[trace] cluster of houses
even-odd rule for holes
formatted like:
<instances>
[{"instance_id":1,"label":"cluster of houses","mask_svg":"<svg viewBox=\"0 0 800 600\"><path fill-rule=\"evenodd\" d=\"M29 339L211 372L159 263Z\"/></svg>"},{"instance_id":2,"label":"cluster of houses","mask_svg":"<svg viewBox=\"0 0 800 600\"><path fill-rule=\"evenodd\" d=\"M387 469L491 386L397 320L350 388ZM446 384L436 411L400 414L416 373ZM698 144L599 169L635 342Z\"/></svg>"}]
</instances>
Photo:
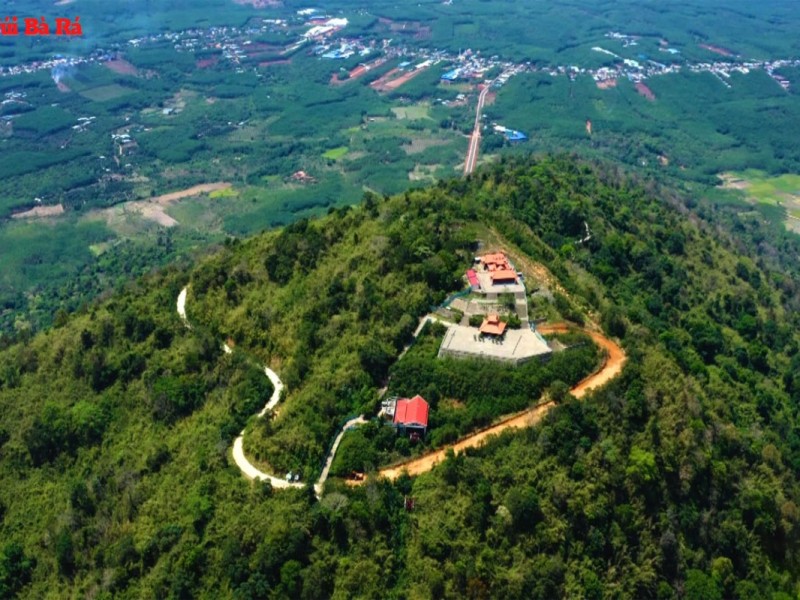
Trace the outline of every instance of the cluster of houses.
<instances>
[{"instance_id":1,"label":"cluster of houses","mask_svg":"<svg viewBox=\"0 0 800 600\"><path fill-rule=\"evenodd\" d=\"M346 17L330 17L318 9L303 9L296 16L283 19L262 19L258 22L251 21L244 27L213 27L161 32L128 40L127 44L133 48L168 41L177 52L203 52L219 49L223 58L234 66L237 73L243 73L249 60L259 65L258 57L263 45L254 41L259 35L296 33L295 42L283 49L282 54L288 54L307 43L316 43L315 54L329 58L344 58L356 54L365 55L379 49L386 58L405 57L414 61L424 60L429 64L448 63L449 67L441 76L442 83L460 80L481 81L491 69L500 69L500 74L491 81L494 88L500 87L516 74L524 72L543 73L553 76L567 75L572 81L579 75L592 76L601 88L613 87L618 79L625 78L638 83L650 77L688 70L692 72L710 72L723 82L734 72L747 73L755 69L763 70L787 91L791 82L777 70L800 65L800 59L760 60L743 60L736 56L726 56L727 60L714 62L689 63L685 61L663 64L641 53L634 58L626 58L598 45L591 49L608 55L614 59L614 64L592 69L571 65L537 65L529 61L518 63L501 59L497 56L485 57L478 52L467 50L455 54L439 49L418 48L402 44L392 44L392 39L343 38L338 35L349 23ZM56 55L51 59L0 67L0 76L18 75L46 69L54 72L86 64L108 62L114 54L106 50L99 49L80 58ZM610 31L605 37L622 43L625 48L638 45L639 36ZM663 41L659 50L674 57L681 53ZM299 30L309 26L305 33Z\"/></svg>"},{"instance_id":2,"label":"cluster of houses","mask_svg":"<svg viewBox=\"0 0 800 600\"><path fill-rule=\"evenodd\" d=\"M121 133L112 133L111 138L115 145L117 151L120 156L128 154L135 150L138 146L137 142L135 141L127 130L126 130Z\"/></svg>"},{"instance_id":3,"label":"cluster of houses","mask_svg":"<svg viewBox=\"0 0 800 600\"><path fill-rule=\"evenodd\" d=\"M76 124L72 126L72 129L78 132L82 132L86 130L96 119L95 115L90 117L79 117Z\"/></svg>"}]
</instances>

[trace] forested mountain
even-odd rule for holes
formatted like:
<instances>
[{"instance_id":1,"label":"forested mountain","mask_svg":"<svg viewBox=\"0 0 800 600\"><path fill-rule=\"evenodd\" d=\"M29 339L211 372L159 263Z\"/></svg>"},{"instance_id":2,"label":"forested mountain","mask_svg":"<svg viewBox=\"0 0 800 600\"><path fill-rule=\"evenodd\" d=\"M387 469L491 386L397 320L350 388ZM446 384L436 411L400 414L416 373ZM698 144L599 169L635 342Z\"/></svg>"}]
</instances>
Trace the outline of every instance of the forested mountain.
<instances>
[{"instance_id":1,"label":"forested mountain","mask_svg":"<svg viewBox=\"0 0 800 600\"><path fill-rule=\"evenodd\" d=\"M367 195L358 208L333 209L327 217L228 244L188 273L171 268L130 285L125 291L0 354L0 597L185 598L792 598L800 592L800 431L800 364L796 275L776 270L797 246L766 249L746 230L735 240L721 219L704 220L671 191L627 180L605 167L561 157L500 163L473 176L388 198ZM451 457L428 474L390 482L372 477L360 488L330 479L319 501L311 488L280 490L244 479L231 460L231 441L246 424L259 446L251 449L264 464L301 471L304 481L314 481L328 446L346 416L376 411L380 389L421 316L462 286L460 275L481 242L490 238L548 268L561 283L552 308L573 321L596 321L627 350L628 362L621 376L580 401L568 397L536 427L502 435L480 449ZM252 420L273 390L260 364L266 363L282 375L287 391L275 419ZM188 283L189 330L175 312L176 297ZM220 349L223 340L236 347L230 355Z\"/></svg>"}]
</instances>

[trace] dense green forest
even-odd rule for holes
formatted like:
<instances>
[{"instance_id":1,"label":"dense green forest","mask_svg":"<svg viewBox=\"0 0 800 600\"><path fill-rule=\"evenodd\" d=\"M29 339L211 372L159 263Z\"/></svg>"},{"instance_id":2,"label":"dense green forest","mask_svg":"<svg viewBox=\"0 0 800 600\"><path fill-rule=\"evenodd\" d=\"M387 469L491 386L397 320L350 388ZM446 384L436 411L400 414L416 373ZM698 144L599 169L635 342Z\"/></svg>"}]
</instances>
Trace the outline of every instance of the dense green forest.
<instances>
[{"instance_id":1,"label":"dense green forest","mask_svg":"<svg viewBox=\"0 0 800 600\"><path fill-rule=\"evenodd\" d=\"M0 597L329 598L792 598L800 591L798 552L800 548L800 434L797 427L800 379L797 272L781 265L798 252L790 237L770 246L757 222L731 236L736 212L723 205L695 205L678 192L622 177L611 168L559 157L507 161L462 179L384 199L368 193L359 208L332 208L329 215L226 245L189 271L170 267L58 322L57 326L0 353ZM538 426L498 437L483 448L452 457L428 474L392 483L372 478L356 489L330 479L319 502L310 489L284 491L246 481L230 460L231 441L242 428L266 427L263 461L296 467L311 481L337 428L348 415L375 411L378 395L400 354L420 316L461 286L459 275L487 235L551 269L564 289L560 313L601 323L607 334L620 338L630 359L621 377L579 402L568 397ZM269 363L288 385L277 417L259 423L252 419L272 390L259 365ZM175 297L189 283L189 331L175 313ZM456 391L465 374L454 370L453 379L432 381ZM219 346L224 338L237 345L229 356ZM580 245L586 222L593 237Z\"/></svg>"}]
</instances>

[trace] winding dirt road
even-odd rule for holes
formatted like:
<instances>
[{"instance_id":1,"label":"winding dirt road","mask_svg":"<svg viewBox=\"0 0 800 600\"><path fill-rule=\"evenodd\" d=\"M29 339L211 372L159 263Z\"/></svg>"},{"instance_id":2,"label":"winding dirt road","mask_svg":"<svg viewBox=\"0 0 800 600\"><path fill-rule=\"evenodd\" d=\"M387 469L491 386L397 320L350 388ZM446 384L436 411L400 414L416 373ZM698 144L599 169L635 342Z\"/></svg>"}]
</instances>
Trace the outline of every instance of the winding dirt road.
<instances>
[{"instance_id":1,"label":"winding dirt road","mask_svg":"<svg viewBox=\"0 0 800 600\"><path fill-rule=\"evenodd\" d=\"M275 488L283 489L288 488L303 488L306 483L290 482L283 478L271 475L260 470L251 463L244 454L243 445L244 429L234 441L232 453L235 464L246 477L250 479L266 480ZM269 411L275 408L280 399L284 385L276 373L268 367L264 366L265 375L269 378L273 386L273 394L256 417L261 418ZM188 287L184 287L179 294L177 301L177 311L186 328L192 329L186 313L186 303L188 291ZM222 343L223 351L227 354L233 353L228 343Z\"/></svg>"},{"instance_id":2,"label":"winding dirt road","mask_svg":"<svg viewBox=\"0 0 800 600\"><path fill-rule=\"evenodd\" d=\"M285 479L261 471L248 460L244 453L243 444L245 430L243 429L234 441L232 455L235 463L240 470L248 479L269 481L273 488L281 489L294 488L302 488L307 484L299 482L290 482ZM343 427L335 439L327 458L321 474L314 486L316 496L320 498L334 458L344 434L347 430L367 422L363 414L348 421ZM270 367L264 366L264 373L273 385L273 392L269 400L258 414L256 418L262 418L270 411L274 409L280 400L284 385L278 375ZM177 299L177 311L185 327L190 330L192 329L186 313L186 305L188 290L188 286L182 289ZM228 343L222 343L222 349L227 354L232 354L233 350Z\"/></svg>"},{"instance_id":3,"label":"winding dirt road","mask_svg":"<svg viewBox=\"0 0 800 600\"><path fill-rule=\"evenodd\" d=\"M491 436L500 434L503 430L529 427L539 422L556 404L552 401L546 401L527 410L507 417L496 424L434 452L401 464L381 469L378 474L393 481L403 473L413 476L429 471L445 459L447 451L452 448L456 454L467 448L480 446ZM540 326L537 330L543 334L566 333L570 331L580 331L590 336L596 344L606 352L605 361L599 370L585 378L571 389L572 395L580 399L591 390L603 385L620 374L627 358L620 346L597 331L571 327L563 323ZM302 488L306 483L290 482L259 470L246 458L243 448L244 429L234 441L232 454L236 465L248 479L268 480L274 488ZM362 415L347 422L337 436L331 448L321 475L314 487L316 495L320 497L334 457L343 436L346 430L367 422ZM260 419L279 402L284 385L276 373L265 365L264 372L274 386L273 394L258 415ZM186 328L191 329L186 312L186 304L188 288L184 286L177 299L177 311ZM438 320L427 315L421 321L415 332L415 338L428 320ZM230 355L232 350L225 342L222 349ZM361 483L349 481L353 486Z\"/></svg>"},{"instance_id":4,"label":"winding dirt road","mask_svg":"<svg viewBox=\"0 0 800 600\"><path fill-rule=\"evenodd\" d=\"M499 435L503 430L529 427L539 422L556 404L552 401L547 401L518 414L511 416L484 430L464 438L442 449L401 464L379 470L380 476L393 480L405 472L412 476L427 472L445 459L447 451L451 449L457 454L467 448L481 446L490 436ZM582 398L592 389L601 386L620 374L627 358L620 346L596 331L572 328L590 336L596 344L606 351L606 360L597 372L587 377L571 389L571 394L577 398ZM565 333L571 330L566 324L553 324L536 328L541 334Z\"/></svg>"}]
</instances>

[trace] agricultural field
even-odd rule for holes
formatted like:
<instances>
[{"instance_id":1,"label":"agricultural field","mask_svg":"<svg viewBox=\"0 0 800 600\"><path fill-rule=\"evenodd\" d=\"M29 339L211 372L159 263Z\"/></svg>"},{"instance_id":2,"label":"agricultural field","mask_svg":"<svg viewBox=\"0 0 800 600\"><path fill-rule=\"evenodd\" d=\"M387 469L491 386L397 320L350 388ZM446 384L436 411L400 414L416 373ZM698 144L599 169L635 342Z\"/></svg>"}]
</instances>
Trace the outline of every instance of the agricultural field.
<instances>
[{"instance_id":1,"label":"agricultural field","mask_svg":"<svg viewBox=\"0 0 800 600\"><path fill-rule=\"evenodd\" d=\"M64 207L64 215L45 217L32 214L24 224L0 223L0 232L11 227L20 259L3 262L7 283L1 288L3 329L13 327L15 313L27 303L21 289L46 296L61 286L65 271L53 268L50 277L19 277L26 252L33 261L40 231L55 231L55 239L70 238L64 251L85 267L99 264L98 257L129 249L126 240L149 248L165 228L180 230L169 252L159 254L166 260L231 236L245 235L359 201L365 189L385 195L403 190L413 170L444 162L458 163L463 144L457 132L440 132L439 121L429 117L430 107L407 106L400 100L379 95L368 87L370 77L336 89L327 84L334 65L305 54L262 71L239 73L221 68L196 69L194 61L169 61L169 67L148 78L141 73L157 68L165 49L157 47L128 53L125 71L93 65L75 67L60 80L69 92L60 91L46 72L0 80L4 93L20 89L25 95L14 118L12 135L0 141L4 152L20 158L0 165L7 182L0 194L0 218L7 218L39 205ZM186 199L158 209L138 206L150 198L212 181L231 181L230 191ZM77 223L91 223L105 231L102 241L69 235ZM309 181L293 181L292 176L301 170L309 174Z\"/></svg>"},{"instance_id":2,"label":"agricultural field","mask_svg":"<svg viewBox=\"0 0 800 600\"><path fill-rule=\"evenodd\" d=\"M800 233L800 175L794 174L784 174L776 177L772 177L762 171L752 169L739 173L725 173L720 176L723 189L739 191L749 201L759 204L782 208L785 213L785 224L787 229Z\"/></svg>"},{"instance_id":3,"label":"agricultural field","mask_svg":"<svg viewBox=\"0 0 800 600\"><path fill-rule=\"evenodd\" d=\"M121 8L90 0L80 4L85 36L72 40L44 39L27 47L6 39L0 40L0 57L20 64L64 55L86 59L72 65L0 78L0 152L15 159L0 162L0 236L12 236L20 259L4 261L0 279L17 283L0 289L0 330L8 331L31 298L64 297L64 272L54 267L50 277L20 277L21 263L34 260L41 230L68 241L66 253L95 280L86 286L86 299L109 282L123 281L122 272L105 273L100 269L130 261L137 248L155 265L193 253L230 236L241 236L359 202L366 191L384 195L461 174L474 115L478 78L443 83L440 76L464 60L493 57L521 65L523 71L495 89L486 105L479 165L519 152L576 152L586 157L619 160L640 173L715 186L717 173L759 169L770 175L800 172L800 69L788 66L777 71L792 84L787 92L761 70L723 80L708 73L685 72L651 78L637 86L623 77L602 90L586 72L545 73L546 65L575 65L575 69L596 69L624 59L645 61L645 55L667 63L754 58L789 58L800 53L796 36L778 34L800 24L789 3L753 7L709 0L705 8L633 6L633 2L560 3L463 0L456 6L430 0L406 7L382 0L360 7L339 0L325 4L329 14L348 18L347 27L321 42L329 48L355 43L360 51L331 60L300 37L308 27L294 5L257 7L218 0L151 2L132 0ZM141 202L210 182L230 182L230 188L156 207ZM235 52L216 38L203 39L212 26L236 27ZM494 123L526 133L528 141L513 144L490 130ZM69 235L77 225L98 228L102 235ZM55 299L40 312L44 323L64 301ZM54 15L50 3L31 2L30 9ZM183 32L196 27L198 32L166 38L158 32ZM23 223L10 217L37 208ZM484 74L495 79L503 70L495 65ZM629 37L609 39L609 31L626 31ZM600 45L618 58L591 49ZM52 215L37 210L60 206ZM666 42L677 54L663 52ZM145 259L132 261L142 270Z\"/></svg>"},{"instance_id":4,"label":"agricultural field","mask_svg":"<svg viewBox=\"0 0 800 600\"><path fill-rule=\"evenodd\" d=\"M484 110L488 120L530 133L526 149L545 151L579 150L587 154L600 157L610 155L638 168L667 173L672 177L704 181L714 186L719 171L758 168L771 173L800 172L799 145L800 104L795 96L786 93L763 73L754 72L747 75L733 75L728 89L709 73L683 73L652 78L646 83L656 98L652 101L640 94L630 81L621 81L614 87L601 90L589 76L579 76L574 80L542 74L525 74L515 77L499 92L495 103ZM586 120L592 122L592 134L587 133Z\"/></svg>"},{"instance_id":5,"label":"agricultural field","mask_svg":"<svg viewBox=\"0 0 800 600\"><path fill-rule=\"evenodd\" d=\"M607 31L622 30L643 36L635 52L658 55L658 41L665 38L689 60L705 60L713 58L717 53L701 46L730 49L734 54L764 58L776 55L797 55L800 51L800 43L794 33L800 25L795 3L787 0L756 4L738 0L731 2L719 0L680 4L644 3L631 0L581 0L569 3L534 0L528 2L465 0L448 4L433 0L414 3L414 10L389 0L369 2L369 12L377 16L369 31L376 34L400 36L409 43L422 42L455 52L467 48L487 54L499 54L513 59L590 66L599 59L589 51ZM330 3L331 7L353 6L341 1Z\"/></svg>"}]
</instances>

